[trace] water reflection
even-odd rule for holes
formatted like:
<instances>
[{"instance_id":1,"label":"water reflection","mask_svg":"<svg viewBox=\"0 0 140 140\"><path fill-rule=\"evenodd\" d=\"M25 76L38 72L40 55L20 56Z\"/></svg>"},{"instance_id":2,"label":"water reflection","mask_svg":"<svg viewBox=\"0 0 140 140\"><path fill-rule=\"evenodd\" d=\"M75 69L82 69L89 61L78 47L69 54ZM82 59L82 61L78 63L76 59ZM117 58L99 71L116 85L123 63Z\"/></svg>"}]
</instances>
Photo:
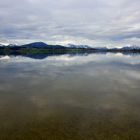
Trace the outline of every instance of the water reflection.
<instances>
[{"instance_id":1,"label":"water reflection","mask_svg":"<svg viewBox=\"0 0 140 140\"><path fill-rule=\"evenodd\" d=\"M140 114L139 110L140 104L140 96L139 92L140 88L140 55L133 56L131 55L115 54L109 53L107 54L93 54L75 55L69 54L63 55L49 56L42 59L34 59L30 57L18 56L2 56L0 59L0 135L2 139L27 139L38 139L59 139L61 140L66 139L84 140L88 139L103 140L122 139L126 140L133 139L139 139L140 135Z\"/></svg>"}]
</instances>

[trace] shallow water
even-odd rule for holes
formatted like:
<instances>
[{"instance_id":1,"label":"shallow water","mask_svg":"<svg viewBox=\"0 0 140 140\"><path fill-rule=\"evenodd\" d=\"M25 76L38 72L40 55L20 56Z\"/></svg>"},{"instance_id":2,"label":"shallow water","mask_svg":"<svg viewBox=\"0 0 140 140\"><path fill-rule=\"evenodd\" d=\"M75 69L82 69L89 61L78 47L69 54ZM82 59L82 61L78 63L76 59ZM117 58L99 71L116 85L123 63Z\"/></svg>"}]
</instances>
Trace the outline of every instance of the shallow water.
<instances>
[{"instance_id":1,"label":"shallow water","mask_svg":"<svg viewBox=\"0 0 140 140\"><path fill-rule=\"evenodd\" d=\"M140 55L124 55L119 53L115 54L107 53L109 54L94 54L74 55L70 54L44 57L36 57L27 56L29 57L21 56L0 56L0 140L136 140L140 139Z\"/></svg>"}]
</instances>

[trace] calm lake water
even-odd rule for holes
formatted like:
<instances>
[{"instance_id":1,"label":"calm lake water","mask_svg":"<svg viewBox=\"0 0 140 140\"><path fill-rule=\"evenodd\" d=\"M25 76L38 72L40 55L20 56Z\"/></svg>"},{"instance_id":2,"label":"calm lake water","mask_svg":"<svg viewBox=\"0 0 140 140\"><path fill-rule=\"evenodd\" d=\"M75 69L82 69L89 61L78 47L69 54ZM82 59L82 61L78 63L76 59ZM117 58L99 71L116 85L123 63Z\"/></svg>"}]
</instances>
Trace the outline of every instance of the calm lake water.
<instances>
[{"instance_id":1,"label":"calm lake water","mask_svg":"<svg viewBox=\"0 0 140 140\"><path fill-rule=\"evenodd\" d=\"M28 57L22 56L0 56L0 140L139 140L140 138L140 55L124 55L119 53L113 54L110 53L106 54L87 54L75 55L69 54L44 57L46 55L39 55L35 56L29 55Z\"/></svg>"}]
</instances>

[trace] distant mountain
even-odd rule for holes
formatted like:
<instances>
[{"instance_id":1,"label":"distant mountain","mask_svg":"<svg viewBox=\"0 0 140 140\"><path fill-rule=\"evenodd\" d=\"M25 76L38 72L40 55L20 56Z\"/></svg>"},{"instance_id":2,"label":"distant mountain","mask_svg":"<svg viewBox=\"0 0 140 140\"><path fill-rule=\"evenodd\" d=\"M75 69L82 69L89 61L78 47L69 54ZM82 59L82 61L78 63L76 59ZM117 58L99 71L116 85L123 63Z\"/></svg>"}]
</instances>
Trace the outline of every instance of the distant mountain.
<instances>
[{"instance_id":1,"label":"distant mountain","mask_svg":"<svg viewBox=\"0 0 140 140\"><path fill-rule=\"evenodd\" d=\"M118 51L140 51L140 47L138 46L125 46L127 47L118 48L114 48L116 47L112 48L103 47L95 48L95 49L99 51L115 51L113 52Z\"/></svg>"},{"instance_id":2,"label":"distant mountain","mask_svg":"<svg viewBox=\"0 0 140 140\"><path fill-rule=\"evenodd\" d=\"M36 48L43 48L49 46L43 42L35 42L33 43L22 45L19 47L31 48L35 47Z\"/></svg>"},{"instance_id":3,"label":"distant mountain","mask_svg":"<svg viewBox=\"0 0 140 140\"><path fill-rule=\"evenodd\" d=\"M68 44L67 47L72 48L82 48L89 49L87 48L92 49L98 51L106 51L111 50L109 48L105 47L95 47L91 46L93 47L86 45L80 45ZM112 49L116 49L118 48L114 48Z\"/></svg>"},{"instance_id":4,"label":"distant mountain","mask_svg":"<svg viewBox=\"0 0 140 140\"><path fill-rule=\"evenodd\" d=\"M22 45L19 47L30 48L42 48L55 49L59 49L57 48L62 49L66 47L59 45L49 45L43 42L35 42L33 43Z\"/></svg>"},{"instance_id":5,"label":"distant mountain","mask_svg":"<svg viewBox=\"0 0 140 140\"><path fill-rule=\"evenodd\" d=\"M2 48L6 48L4 47L8 48L12 48L10 49L14 48L12 49L19 48L17 49L24 48L42 48L55 49L62 49L67 48L61 45L49 45L43 42L35 42L33 43L26 44L24 45L20 45L12 44L6 45L0 44L1 49Z\"/></svg>"},{"instance_id":6,"label":"distant mountain","mask_svg":"<svg viewBox=\"0 0 140 140\"><path fill-rule=\"evenodd\" d=\"M136 51L140 52L140 47L135 45L131 46L126 46L121 48L113 47L115 48L99 47L93 47L86 45L79 45L69 44L65 46L59 45L49 45L43 42L35 42L27 44L23 45L11 44L8 45L0 43L0 47L1 49L5 48L9 48L13 50L19 50L21 48L36 48L40 49L38 48L47 49L63 49L67 50L67 48L73 49L77 48L75 49L82 49L90 51L96 51L107 52L111 51L115 52L124 51Z\"/></svg>"},{"instance_id":7,"label":"distant mountain","mask_svg":"<svg viewBox=\"0 0 140 140\"><path fill-rule=\"evenodd\" d=\"M128 46L121 48L122 50L127 51L136 50L140 50L140 47L135 45L133 46Z\"/></svg>"},{"instance_id":8,"label":"distant mountain","mask_svg":"<svg viewBox=\"0 0 140 140\"><path fill-rule=\"evenodd\" d=\"M86 45L80 45L68 44L67 47L72 48L92 48L90 46Z\"/></svg>"},{"instance_id":9,"label":"distant mountain","mask_svg":"<svg viewBox=\"0 0 140 140\"><path fill-rule=\"evenodd\" d=\"M5 45L4 44L0 44L0 47L5 47Z\"/></svg>"},{"instance_id":10,"label":"distant mountain","mask_svg":"<svg viewBox=\"0 0 140 140\"><path fill-rule=\"evenodd\" d=\"M19 45L15 44L11 44L7 45L7 47L12 48L13 47L17 47Z\"/></svg>"}]
</instances>

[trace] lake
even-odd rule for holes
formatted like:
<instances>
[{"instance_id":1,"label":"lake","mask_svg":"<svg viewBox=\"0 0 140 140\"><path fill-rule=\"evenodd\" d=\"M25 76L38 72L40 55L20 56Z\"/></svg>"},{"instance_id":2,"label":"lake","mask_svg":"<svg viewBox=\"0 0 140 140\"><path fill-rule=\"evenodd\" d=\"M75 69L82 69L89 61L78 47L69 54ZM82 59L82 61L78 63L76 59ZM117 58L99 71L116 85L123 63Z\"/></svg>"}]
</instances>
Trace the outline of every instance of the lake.
<instances>
[{"instance_id":1,"label":"lake","mask_svg":"<svg viewBox=\"0 0 140 140\"><path fill-rule=\"evenodd\" d=\"M140 139L140 55L131 54L111 53L101 54L96 53L92 54L72 54L50 55L47 56L42 54L23 56L0 56L0 140L136 140Z\"/></svg>"}]
</instances>

